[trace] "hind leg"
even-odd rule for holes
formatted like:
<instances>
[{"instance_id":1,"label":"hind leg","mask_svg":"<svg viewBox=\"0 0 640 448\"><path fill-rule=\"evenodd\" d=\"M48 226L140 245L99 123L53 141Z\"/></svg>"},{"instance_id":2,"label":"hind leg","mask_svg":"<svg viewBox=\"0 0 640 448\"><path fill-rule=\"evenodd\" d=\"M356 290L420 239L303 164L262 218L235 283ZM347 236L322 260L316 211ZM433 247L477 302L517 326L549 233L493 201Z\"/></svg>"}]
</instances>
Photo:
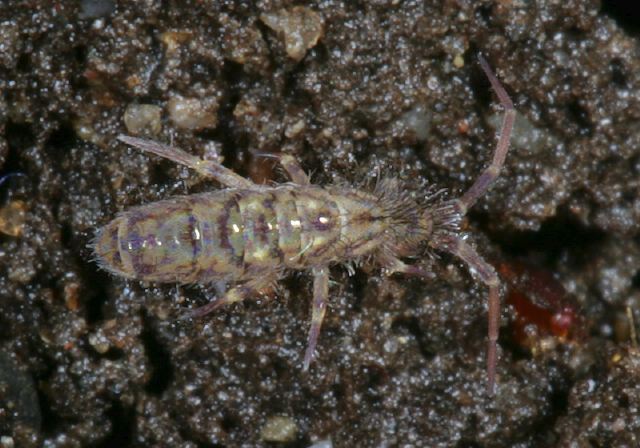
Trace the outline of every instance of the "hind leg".
<instances>
[{"instance_id":1,"label":"hind leg","mask_svg":"<svg viewBox=\"0 0 640 448\"><path fill-rule=\"evenodd\" d=\"M329 271L327 266L313 269L314 277L313 299L312 310L312 318L311 325L308 337L308 341L303 363L303 370L308 370L310 363L313 359L323 319L325 315L328 296Z\"/></svg>"},{"instance_id":2,"label":"hind leg","mask_svg":"<svg viewBox=\"0 0 640 448\"><path fill-rule=\"evenodd\" d=\"M151 153L188 167L196 171L203 176L213 178L223 185L231 188L248 189L255 189L257 186L249 180L242 177L220 164L212 161L204 160L198 157L192 155L180 149L153 141L124 135L119 135L117 139L127 144L135 147L143 151Z\"/></svg>"}]
</instances>

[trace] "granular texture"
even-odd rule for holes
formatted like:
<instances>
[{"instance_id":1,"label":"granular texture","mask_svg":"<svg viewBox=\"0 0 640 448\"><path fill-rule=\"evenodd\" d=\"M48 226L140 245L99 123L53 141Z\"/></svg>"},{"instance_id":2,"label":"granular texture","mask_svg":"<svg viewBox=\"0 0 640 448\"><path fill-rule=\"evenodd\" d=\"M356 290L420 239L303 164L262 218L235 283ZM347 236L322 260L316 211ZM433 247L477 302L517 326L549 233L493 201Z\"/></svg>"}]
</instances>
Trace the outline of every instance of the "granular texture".
<instances>
[{"instance_id":1,"label":"granular texture","mask_svg":"<svg viewBox=\"0 0 640 448\"><path fill-rule=\"evenodd\" d=\"M105 446L307 446L330 439L332 446L556 446L574 442L596 446L638 446L638 356L628 315L640 320L640 57L638 23L605 2L569 0L563 2L433 1L308 2L268 1L147 1L11 2L0 5L0 175L20 173L0 183L0 210L21 207L0 239L0 439L19 447ZM180 287L125 281L98 270L88 246L96 230L126 208L178 195L218 188L182 168L125 148L114 136L133 131L218 161L255 181L283 181L280 172L258 154L281 151L295 155L316 183L373 181L372 172L392 173L403 182L436 184L458 197L489 162L501 113L476 60L482 51L513 98L519 115L505 169L492 191L479 200L465 223L470 243L491 260L523 259L553 274L580 306L586 338L567 343L552 339L529 352L503 331L496 398L485 396L486 288L477 285L458 260L445 256L419 261L434 271L433 281L383 276L373 268L333 269L329 306L315 361L307 375L300 369L310 313L310 280L306 274L289 276L279 289L189 323L177 319L185 308L204 304L218 294L217 285ZM514 311L505 307L502 321L505 330Z\"/></svg>"}]
</instances>

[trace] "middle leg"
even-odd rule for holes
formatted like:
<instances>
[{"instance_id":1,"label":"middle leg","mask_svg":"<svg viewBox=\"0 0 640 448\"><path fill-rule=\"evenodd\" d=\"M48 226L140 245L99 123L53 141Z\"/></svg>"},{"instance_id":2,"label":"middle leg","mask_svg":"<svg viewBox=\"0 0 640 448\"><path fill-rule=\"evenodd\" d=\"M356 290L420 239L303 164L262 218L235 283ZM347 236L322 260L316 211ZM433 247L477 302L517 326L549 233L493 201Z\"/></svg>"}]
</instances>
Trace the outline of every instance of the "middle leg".
<instances>
[{"instance_id":1,"label":"middle leg","mask_svg":"<svg viewBox=\"0 0 640 448\"><path fill-rule=\"evenodd\" d=\"M314 355L321 327L326 311L328 295L329 274L329 270L327 266L313 269L314 279L313 295L312 314L312 319L303 364L303 370L307 371Z\"/></svg>"},{"instance_id":2,"label":"middle leg","mask_svg":"<svg viewBox=\"0 0 640 448\"><path fill-rule=\"evenodd\" d=\"M258 153L256 156L278 160L292 181L294 183L298 185L310 185L310 180L308 176L300 166L295 157L289 154L263 153Z\"/></svg>"},{"instance_id":3,"label":"middle leg","mask_svg":"<svg viewBox=\"0 0 640 448\"><path fill-rule=\"evenodd\" d=\"M308 176L300 166L296 159L292 155L288 154L282 154L280 157L280 162L283 167L293 182L299 185L309 185L310 181Z\"/></svg>"}]
</instances>

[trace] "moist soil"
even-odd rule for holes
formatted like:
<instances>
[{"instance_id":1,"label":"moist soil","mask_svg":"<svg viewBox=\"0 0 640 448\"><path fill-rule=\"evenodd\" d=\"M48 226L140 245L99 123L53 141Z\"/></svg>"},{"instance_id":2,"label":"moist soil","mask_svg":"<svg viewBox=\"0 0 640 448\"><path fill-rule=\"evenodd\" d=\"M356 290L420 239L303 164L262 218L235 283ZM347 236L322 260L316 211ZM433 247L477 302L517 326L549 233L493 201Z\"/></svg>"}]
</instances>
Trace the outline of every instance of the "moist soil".
<instances>
[{"instance_id":1,"label":"moist soil","mask_svg":"<svg viewBox=\"0 0 640 448\"><path fill-rule=\"evenodd\" d=\"M617 2L566 0L562 2L448 1L293 2L283 1L9 1L0 7L0 446L95 447L381 446L460 447L639 446L640 362L636 334L640 303L640 19ZM274 290L193 321L179 318L222 292L221 285L146 284L113 276L98 268L90 245L96 231L128 207L221 187L184 168L125 146L114 138L119 134L133 134L173 144L197 155L222 160L225 166L257 182L284 182L286 177L264 153L294 154L316 184L373 185L377 174L396 178L416 195L435 184L453 198L462 194L490 161L503 112L477 62L481 52L512 97L518 113L509 154L499 180L464 219L466 240L493 264L530 266L520 276L543 272L560 295L548 293L546 286L523 280L504 284L544 310L567 308L573 313L566 334L549 331L534 312L503 305L496 396L487 397L485 356L487 291L458 259L439 253L410 260L433 271L433 279L386 277L373 266L332 266L331 299L315 359L308 373L301 369L310 316L312 282L308 272L289 272ZM513 329L515 320L523 321L526 337Z\"/></svg>"}]
</instances>

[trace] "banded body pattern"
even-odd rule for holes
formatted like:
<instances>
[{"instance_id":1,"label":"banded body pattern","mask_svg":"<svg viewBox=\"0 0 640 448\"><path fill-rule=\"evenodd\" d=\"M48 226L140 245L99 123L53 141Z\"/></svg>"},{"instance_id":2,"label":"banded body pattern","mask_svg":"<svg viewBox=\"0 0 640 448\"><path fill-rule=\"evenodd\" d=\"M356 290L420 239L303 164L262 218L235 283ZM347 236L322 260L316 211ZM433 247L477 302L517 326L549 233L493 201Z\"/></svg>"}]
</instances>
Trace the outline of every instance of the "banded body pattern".
<instances>
[{"instance_id":1,"label":"banded body pattern","mask_svg":"<svg viewBox=\"0 0 640 448\"><path fill-rule=\"evenodd\" d=\"M93 247L100 266L117 275L149 281L188 283L208 283L219 279L235 283L225 294L192 312L195 317L202 316L222 306L248 298L277 281L286 269L310 269L314 277L311 325L303 365L307 369L313 356L328 300L330 264L368 258L383 267L386 274L403 273L428 278L431 274L416 264L406 264L402 258L423 256L432 250L447 252L461 259L489 290L489 320L487 360L488 389L492 394L495 383L499 321L499 279L494 269L459 234L460 220L487 190L498 176L508 152L509 140L515 117L515 110L509 97L482 57L480 63L506 111L497 145L491 163L460 198L448 201L437 200L439 193L410 194L396 179L381 179L373 192L336 185L322 187L311 185L308 177L292 156L284 154L276 155L292 182L274 187L257 185L216 162L201 159L177 148L133 137L119 136L119 140L152 154L174 161L217 181L227 188L216 192L178 197L127 210L98 232Z\"/></svg>"},{"instance_id":2,"label":"banded body pattern","mask_svg":"<svg viewBox=\"0 0 640 448\"><path fill-rule=\"evenodd\" d=\"M117 275L147 281L189 283L202 283L226 279L241 281L253 278L257 273L288 268L300 269L352 258L368 253L381 242L379 235L390 227L390 223L377 197L356 190L335 192L316 186L294 187L285 185L277 188L257 188L253 190L230 189L209 193L178 197L127 210L101 230L96 239L95 250L101 265Z\"/></svg>"}]
</instances>

